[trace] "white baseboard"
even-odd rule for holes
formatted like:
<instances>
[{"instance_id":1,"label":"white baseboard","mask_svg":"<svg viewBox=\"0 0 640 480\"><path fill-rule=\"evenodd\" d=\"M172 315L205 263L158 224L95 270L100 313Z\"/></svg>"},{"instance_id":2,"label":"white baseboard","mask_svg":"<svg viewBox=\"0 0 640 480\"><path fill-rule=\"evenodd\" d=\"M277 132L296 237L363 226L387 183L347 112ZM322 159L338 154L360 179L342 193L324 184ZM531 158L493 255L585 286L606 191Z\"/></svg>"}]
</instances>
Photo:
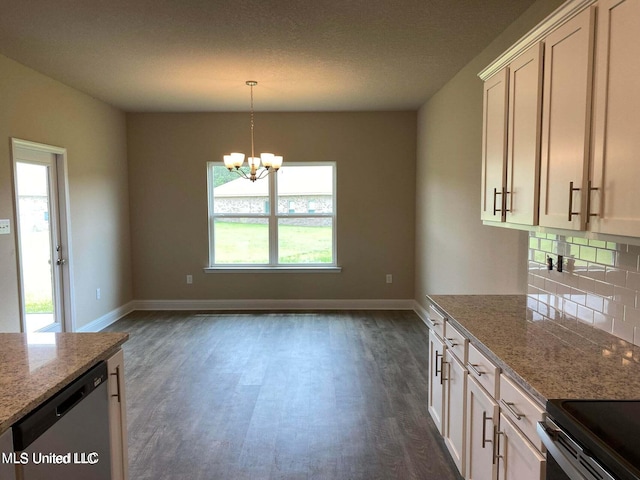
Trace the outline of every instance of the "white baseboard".
<instances>
[{"instance_id":1,"label":"white baseboard","mask_svg":"<svg viewBox=\"0 0 640 480\"><path fill-rule=\"evenodd\" d=\"M76 332L98 332L107 327L126 315L137 310L150 311L155 310L164 311L171 310L182 311L193 310L197 311L218 310L414 310L426 324L427 313L425 309L413 299L375 299L355 300L351 299L333 300L325 300L297 299L281 300L265 299L259 300L253 299L251 300L133 300L122 306L77 329Z\"/></svg>"},{"instance_id":2,"label":"white baseboard","mask_svg":"<svg viewBox=\"0 0 640 480\"><path fill-rule=\"evenodd\" d=\"M428 315L427 311L419 302L415 301L414 302L414 307L413 309L415 312L425 324L425 325L429 326L430 324L428 320Z\"/></svg>"},{"instance_id":3,"label":"white baseboard","mask_svg":"<svg viewBox=\"0 0 640 480\"><path fill-rule=\"evenodd\" d=\"M77 329L76 332L98 332L115 322L126 315L136 310L135 305L135 301L131 301L126 304L119 307L91 322Z\"/></svg>"},{"instance_id":4,"label":"white baseboard","mask_svg":"<svg viewBox=\"0 0 640 480\"><path fill-rule=\"evenodd\" d=\"M345 310L414 310L414 299L382 299L346 300L302 299L276 300L272 299L251 299L249 300L139 300L132 302L135 310Z\"/></svg>"}]
</instances>

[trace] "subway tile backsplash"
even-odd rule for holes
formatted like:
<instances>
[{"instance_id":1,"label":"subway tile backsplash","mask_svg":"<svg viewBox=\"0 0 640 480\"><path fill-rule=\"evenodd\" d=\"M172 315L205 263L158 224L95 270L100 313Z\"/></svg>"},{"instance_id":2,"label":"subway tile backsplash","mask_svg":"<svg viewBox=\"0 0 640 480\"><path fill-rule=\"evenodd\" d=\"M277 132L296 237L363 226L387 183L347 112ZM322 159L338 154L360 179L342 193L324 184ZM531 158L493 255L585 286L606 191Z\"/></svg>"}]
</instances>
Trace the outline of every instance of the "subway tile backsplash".
<instances>
[{"instance_id":1,"label":"subway tile backsplash","mask_svg":"<svg viewBox=\"0 0 640 480\"><path fill-rule=\"evenodd\" d=\"M620 243L530 231L529 246L528 291L531 302L535 302L539 312L547 312L547 316L563 315L605 331L640 346L640 247ZM563 255L563 272L557 272L557 255ZM547 257L552 257L554 267L552 271L547 270Z\"/></svg>"}]
</instances>

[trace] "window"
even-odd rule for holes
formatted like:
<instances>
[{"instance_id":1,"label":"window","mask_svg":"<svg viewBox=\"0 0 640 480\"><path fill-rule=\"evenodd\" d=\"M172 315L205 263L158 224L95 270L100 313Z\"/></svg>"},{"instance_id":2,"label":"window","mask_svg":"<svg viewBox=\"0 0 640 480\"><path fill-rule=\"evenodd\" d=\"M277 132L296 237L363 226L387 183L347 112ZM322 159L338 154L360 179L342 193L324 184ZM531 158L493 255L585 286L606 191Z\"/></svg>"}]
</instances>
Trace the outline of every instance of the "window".
<instances>
[{"instance_id":1,"label":"window","mask_svg":"<svg viewBox=\"0 0 640 480\"><path fill-rule=\"evenodd\" d=\"M261 266L267 267L336 266L336 199L335 195L336 173L335 163L287 163L276 173L255 182L240 178L219 163L209 162L208 167L209 217L210 267L215 268L248 266L252 267ZM307 210L306 205L314 205Z\"/></svg>"}]
</instances>

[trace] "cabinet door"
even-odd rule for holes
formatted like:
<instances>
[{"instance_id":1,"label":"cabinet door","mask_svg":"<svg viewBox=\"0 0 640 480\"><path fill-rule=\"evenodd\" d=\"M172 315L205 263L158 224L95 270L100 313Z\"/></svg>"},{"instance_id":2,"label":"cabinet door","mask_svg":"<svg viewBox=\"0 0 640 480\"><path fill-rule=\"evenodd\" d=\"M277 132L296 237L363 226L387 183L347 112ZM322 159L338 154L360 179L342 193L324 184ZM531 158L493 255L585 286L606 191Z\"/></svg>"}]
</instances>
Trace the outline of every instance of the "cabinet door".
<instances>
[{"instance_id":1,"label":"cabinet door","mask_svg":"<svg viewBox=\"0 0 640 480\"><path fill-rule=\"evenodd\" d=\"M585 172L589 156L593 43L593 7L590 7L554 31L545 39L544 82L542 117L540 212L539 224L543 226L579 230L584 229L584 211L586 200L584 193L586 187Z\"/></svg>"},{"instance_id":2,"label":"cabinet door","mask_svg":"<svg viewBox=\"0 0 640 480\"><path fill-rule=\"evenodd\" d=\"M127 432L124 366L124 360L123 351L120 350L107 361L109 375L108 387L109 397L109 415L111 450L111 462L112 480L128 480L128 451Z\"/></svg>"},{"instance_id":3,"label":"cabinet door","mask_svg":"<svg viewBox=\"0 0 640 480\"><path fill-rule=\"evenodd\" d=\"M441 435L443 431L444 395L444 383L442 375L445 349L444 344L432 330L430 330L429 337L429 365L428 406L428 410Z\"/></svg>"},{"instance_id":4,"label":"cabinet door","mask_svg":"<svg viewBox=\"0 0 640 480\"><path fill-rule=\"evenodd\" d=\"M467 383L467 424L466 447L466 480L490 480L495 478L496 472L496 465L494 461L493 437L494 427L498 427L499 408L497 404L474 379L469 379Z\"/></svg>"},{"instance_id":5,"label":"cabinet door","mask_svg":"<svg viewBox=\"0 0 640 480\"><path fill-rule=\"evenodd\" d=\"M601 0L598 4L598 30L596 52L596 72L594 90L594 156L592 187L599 189L591 192L591 212L597 215L590 218L590 229L599 232L640 237L640 196L638 192L638 180L640 176L640 162L637 155L640 150L640 90L637 85L640 74L640 44L638 40L640 29L640 2L636 0Z\"/></svg>"},{"instance_id":6,"label":"cabinet door","mask_svg":"<svg viewBox=\"0 0 640 480\"><path fill-rule=\"evenodd\" d=\"M502 413L500 416L500 430L496 438L498 445L498 480L544 480L546 476L546 459L511 423Z\"/></svg>"},{"instance_id":7,"label":"cabinet door","mask_svg":"<svg viewBox=\"0 0 640 480\"><path fill-rule=\"evenodd\" d=\"M543 43L539 43L530 48L512 62L509 68L509 114L506 197L506 221L520 224L537 225L538 221L540 165L540 138L541 124Z\"/></svg>"},{"instance_id":8,"label":"cabinet door","mask_svg":"<svg viewBox=\"0 0 640 480\"><path fill-rule=\"evenodd\" d=\"M464 476L465 472L466 403L466 393L467 371L457 358L453 356L448 348L445 352L445 366L443 370L445 373L444 383L445 387L445 415L443 436L446 445L460 473Z\"/></svg>"},{"instance_id":9,"label":"cabinet door","mask_svg":"<svg viewBox=\"0 0 640 480\"><path fill-rule=\"evenodd\" d=\"M484 85L483 116L482 188L482 195L481 204L482 208L481 219L486 220L499 221L504 220L503 211L503 194L506 177L507 124L508 90L508 69L505 68L486 81Z\"/></svg>"}]
</instances>

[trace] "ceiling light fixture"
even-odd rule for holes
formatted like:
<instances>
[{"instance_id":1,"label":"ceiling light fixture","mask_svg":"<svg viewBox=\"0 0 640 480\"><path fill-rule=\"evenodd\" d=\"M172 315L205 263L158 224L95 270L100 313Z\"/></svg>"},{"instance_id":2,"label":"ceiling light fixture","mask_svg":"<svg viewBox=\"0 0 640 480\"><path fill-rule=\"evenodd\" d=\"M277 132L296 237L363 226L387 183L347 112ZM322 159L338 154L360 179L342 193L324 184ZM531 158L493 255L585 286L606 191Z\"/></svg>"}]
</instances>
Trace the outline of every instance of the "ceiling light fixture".
<instances>
[{"instance_id":1,"label":"ceiling light fixture","mask_svg":"<svg viewBox=\"0 0 640 480\"><path fill-rule=\"evenodd\" d=\"M244 162L245 154L236 152L223 156L225 166L228 170L236 173L240 176L253 182L266 176L270 173L278 170L281 166L283 161L283 157L269 153L261 153L259 158L254 155L254 119L253 96L253 87L257 85L257 81L246 81L246 85L250 86L251 90L250 131L251 129L251 156L247 159L250 170L248 173L241 168Z\"/></svg>"}]
</instances>

